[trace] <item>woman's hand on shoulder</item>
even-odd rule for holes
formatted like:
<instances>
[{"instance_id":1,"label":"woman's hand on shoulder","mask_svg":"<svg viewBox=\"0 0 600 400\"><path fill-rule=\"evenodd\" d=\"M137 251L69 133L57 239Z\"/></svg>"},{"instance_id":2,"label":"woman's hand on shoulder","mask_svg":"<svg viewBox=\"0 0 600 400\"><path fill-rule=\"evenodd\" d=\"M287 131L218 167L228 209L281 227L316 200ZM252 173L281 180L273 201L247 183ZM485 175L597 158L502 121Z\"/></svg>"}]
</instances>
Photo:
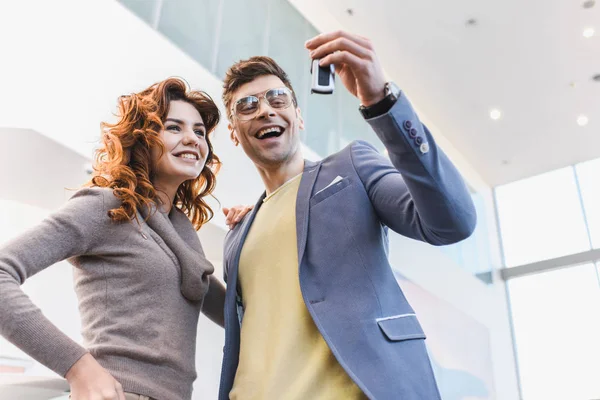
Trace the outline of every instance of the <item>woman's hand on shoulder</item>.
<instances>
[{"instance_id":1,"label":"woman's hand on shoulder","mask_svg":"<svg viewBox=\"0 0 600 400\"><path fill-rule=\"evenodd\" d=\"M229 229L233 229L244 217L247 213L251 211L254 207L253 205L237 205L230 208L224 207L222 210L226 218L226 223Z\"/></svg>"}]
</instances>

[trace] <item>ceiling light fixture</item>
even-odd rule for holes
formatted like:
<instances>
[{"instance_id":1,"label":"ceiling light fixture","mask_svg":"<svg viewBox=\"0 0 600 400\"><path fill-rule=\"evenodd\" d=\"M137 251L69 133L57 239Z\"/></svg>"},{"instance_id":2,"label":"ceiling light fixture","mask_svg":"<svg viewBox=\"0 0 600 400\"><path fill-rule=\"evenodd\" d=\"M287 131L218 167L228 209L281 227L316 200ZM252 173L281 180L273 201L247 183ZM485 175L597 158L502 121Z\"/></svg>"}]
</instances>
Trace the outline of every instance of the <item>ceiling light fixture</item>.
<instances>
[{"instance_id":1,"label":"ceiling light fixture","mask_svg":"<svg viewBox=\"0 0 600 400\"><path fill-rule=\"evenodd\" d=\"M589 27L585 29L584 28L583 35L586 38L590 38L594 36L595 34L595 32L594 28Z\"/></svg>"},{"instance_id":2,"label":"ceiling light fixture","mask_svg":"<svg viewBox=\"0 0 600 400\"><path fill-rule=\"evenodd\" d=\"M595 5L595 0L587 0L583 2L583 8L589 9L594 7Z\"/></svg>"},{"instance_id":3,"label":"ceiling light fixture","mask_svg":"<svg viewBox=\"0 0 600 400\"><path fill-rule=\"evenodd\" d=\"M489 114L491 119L496 120L500 119L502 115L501 111L497 109L492 109Z\"/></svg>"},{"instance_id":4,"label":"ceiling light fixture","mask_svg":"<svg viewBox=\"0 0 600 400\"><path fill-rule=\"evenodd\" d=\"M588 117L584 115L579 115L577 119L577 124L582 127L587 125L589 121Z\"/></svg>"}]
</instances>

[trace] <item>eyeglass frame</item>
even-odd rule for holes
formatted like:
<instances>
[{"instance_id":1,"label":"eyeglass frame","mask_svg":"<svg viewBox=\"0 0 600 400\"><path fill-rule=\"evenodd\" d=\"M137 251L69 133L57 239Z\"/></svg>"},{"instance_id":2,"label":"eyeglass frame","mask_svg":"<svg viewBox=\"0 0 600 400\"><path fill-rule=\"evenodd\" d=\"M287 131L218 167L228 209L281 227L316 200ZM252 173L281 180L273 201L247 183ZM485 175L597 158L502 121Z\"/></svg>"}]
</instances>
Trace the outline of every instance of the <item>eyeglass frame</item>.
<instances>
[{"instance_id":1,"label":"eyeglass frame","mask_svg":"<svg viewBox=\"0 0 600 400\"><path fill-rule=\"evenodd\" d=\"M253 120L257 116L260 109L260 102L264 99L269 107L273 109L282 110L289 108L292 104L297 107L297 104L293 90L286 86L281 87L271 88L260 93L251 95L245 96L237 100L232 106L230 110L232 116L241 121L245 122ZM241 101L251 97L255 97L258 101L259 106L255 114L251 118L247 119L240 119L235 109L236 107ZM291 100L290 104L284 107L280 108L273 108L266 98L267 93L274 90L283 90L289 93Z\"/></svg>"}]
</instances>

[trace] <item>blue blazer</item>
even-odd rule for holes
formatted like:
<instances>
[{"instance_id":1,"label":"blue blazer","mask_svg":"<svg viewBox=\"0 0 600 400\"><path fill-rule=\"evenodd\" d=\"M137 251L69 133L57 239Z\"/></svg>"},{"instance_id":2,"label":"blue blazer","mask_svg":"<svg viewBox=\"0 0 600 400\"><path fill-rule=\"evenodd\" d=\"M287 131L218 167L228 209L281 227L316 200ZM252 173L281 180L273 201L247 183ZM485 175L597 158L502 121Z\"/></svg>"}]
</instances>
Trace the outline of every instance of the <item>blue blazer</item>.
<instances>
[{"instance_id":1,"label":"blue blazer","mask_svg":"<svg viewBox=\"0 0 600 400\"><path fill-rule=\"evenodd\" d=\"M296 219L299 277L303 299L317 327L341 366L370 399L432 400L440 397L424 343L425 335L414 312L397 283L388 260L388 228L402 235L436 245L452 244L466 238L474 231L476 215L470 195L459 173L434 141L429 131L419 120L403 94L389 112L368 121L387 149L391 162L368 143L358 141L319 162L306 161L297 196ZM227 235L224 248L225 278L227 285L225 308L225 342L219 400L227 400L232 387L239 360L240 330L243 313L238 273L240 255L246 236L265 195L263 194L252 212Z\"/></svg>"}]
</instances>

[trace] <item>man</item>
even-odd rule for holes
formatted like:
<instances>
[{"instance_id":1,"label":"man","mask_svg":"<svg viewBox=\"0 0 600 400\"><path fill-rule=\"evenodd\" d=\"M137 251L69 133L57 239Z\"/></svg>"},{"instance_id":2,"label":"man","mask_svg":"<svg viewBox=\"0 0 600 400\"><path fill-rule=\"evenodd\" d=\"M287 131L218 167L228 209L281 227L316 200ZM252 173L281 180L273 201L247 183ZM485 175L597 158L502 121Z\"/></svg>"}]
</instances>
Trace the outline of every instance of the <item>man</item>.
<instances>
[{"instance_id":1,"label":"man","mask_svg":"<svg viewBox=\"0 0 600 400\"><path fill-rule=\"evenodd\" d=\"M427 400L440 398L424 343L425 335L395 279L387 258L387 229L436 245L455 243L471 235L477 220L470 196L458 172L435 143L429 131L419 121L404 94L392 83L387 81L369 40L343 31L319 35L305 43L312 59L321 59L321 65L333 64L342 83L362 104L360 111L384 144L392 163L366 142L357 142L317 163L303 160L300 149L299 130L305 128L288 75L271 59L261 56L238 62L230 68L225 78L223 99L228 111L232 141L241 147L255 165L267 189L250 214L227 235L224 253L227 294L225 309L226 338L219 399L378 399Z\"/></svg>"}]
</instances>

